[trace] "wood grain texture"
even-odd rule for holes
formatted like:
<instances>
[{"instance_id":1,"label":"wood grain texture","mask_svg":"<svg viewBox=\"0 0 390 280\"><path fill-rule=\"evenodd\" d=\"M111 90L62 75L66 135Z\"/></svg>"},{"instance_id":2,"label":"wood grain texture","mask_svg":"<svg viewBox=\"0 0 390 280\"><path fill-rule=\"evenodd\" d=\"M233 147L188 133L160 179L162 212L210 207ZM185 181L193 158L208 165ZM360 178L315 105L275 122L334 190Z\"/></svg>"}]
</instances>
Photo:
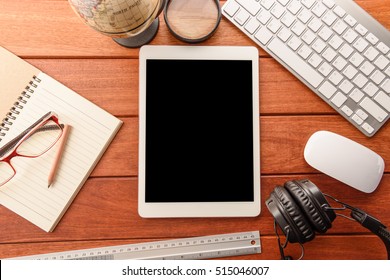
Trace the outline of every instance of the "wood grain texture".
<instances>
[{"instance_id":1,"label":"wood grain texture","mask_svg":"<svg viewBox=\"0 0 390 280\"><path fill-rule=\"evenodd\" d=\"M109 112L123 120L124 124L107 151L53 233L46 233L4 207L0 206L0 258L31 254L168 239L227 233L239 231L260 230L263 254L239 257L234 259L279 259L273 227L273 220L265 205L265 201L275 186L290 180L308 178L318 185L322 191L350 204L365 210L386 225L390 225L390 216L387 210L390 199L390 124L385 125L372 139L365 137L267 54L260 49L260 83L261 175L261 198L262 212L258 218L209 218L143 219L137 214L138 192L137 188L138 180L138 49L124 48L88 27L74 14L66 0L1 0L0 5L0 44ZM371 194L364 194L316 171L306 163L303 157L304 145L311 134L319 130L330 130L348 137L372 149L384 158L386 165L385 174L377 190ZM305 259L385 259L386 253L380 240L356 223L338 216L328 233L316 236L315 240L305 245ZM200 45L256 45L223 17L217 32L212 38ZM390 0L358 0L357 2L386 27L390 27ZM160 15L160 30L151 44L162 45L184 45L169 33ZM300 255L300 247L294 244L288 246L287 252L296 257Z\"/></svg>"},{"instance_id":2,"label":"wood grain texture","mask_svg":"<svg viewBox=\"0 0 390 280\"><path fill-rule=\"evenodd\" d=\"M273 221L263 202L276 185L282 185L289 180L307 178L319 186L322 191L350 204L363 209L386 224L390 224L390 218L386 213L387 207L386 198L390 196L390 191L387 187L390 183L390 176L386 175L378 191L368 195L347 187L324 175L290 176L263 176L261 181L262 187L262 193L261 204L263 209L259 217L253 218L194 218L148 219L140 218L137 212L137 178L118 178L114 180L110 178L99 178L89 179L53 233L48 234L44 232L5 208L0 208L0 225L4 230L0 232L0 240L5 244L40 242L80 241L114 239L140 239L155 238L153 239L184 237L225 233L237 231L237 226L242 231L259 230L263 236L273 236ZM335 234L346 235L351 233L358 234L368 234L368 231L361 227L357 223L338 217L328 232L331 236Z\"/></svg>"},{"instance_id":3,"label":"wood grain texture","mask_svg":"<svg viewBox=\"0 0 390 280\"><path fill-rule=\"evenodd\" d=\"M0 6L0 44L10 50L23 57L123 57L131 57L136 58L138 54L138 49L127 49L120 46L107 37L96 32L82 22L72 10L67 1L29 0L14 1L10 0L2 0ZM213 37L201 45L256 45L237 29L227 20L223 18L217 31ZM357 2L386 27L390 27L390 14L389 10L390 0L358 0ZM156 38L150 43L160 45L169 44L184 45L169 33L161 14L160 19L161 26ZM265 55L265 52L261 51L261 55ZM220 1L221 5L226 1Z\"/></svg>"},{"instance_id":4,"label":"wood grain texture","mask_svg":"<svg viewBox=\"0 0 390 280\"><path fill-rule=\"evenodd\" d=\"M352 244L347 236L321 236L309 244L305 246L305 259L321 259L328 257L337 260L380 260L386 258L386 252L381 243L377 237L362 235L355 237L356 244ZM74 250L108 246L148 242L167 239L141 239L137 240L131 239L125 239L121 240L93 241L84 242L82 241L64 242L40 243L25 243L23 248L14 244L4 245L0 245L0 249L6 252L4 257L11 257L35 254L38 253L40 254L52 252L59 252L65 250ZM280 258L277 250L273 249L277 245L276 237L264 236L261 240L262 253L235 257L223 258L226 259L251 260L275 260ZM297 244L287 246L286 253L296 259L301 255L301 249Z\"/></svg>"}]
</instances>

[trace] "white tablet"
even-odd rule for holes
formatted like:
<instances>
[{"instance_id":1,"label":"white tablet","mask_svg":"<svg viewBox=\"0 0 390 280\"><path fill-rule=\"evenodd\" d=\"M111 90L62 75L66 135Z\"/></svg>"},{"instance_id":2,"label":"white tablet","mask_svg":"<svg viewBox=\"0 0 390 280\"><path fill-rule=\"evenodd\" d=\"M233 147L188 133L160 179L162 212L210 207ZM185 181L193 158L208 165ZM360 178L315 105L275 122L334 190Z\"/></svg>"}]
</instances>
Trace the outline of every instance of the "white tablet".
<instances>
[{"instance_id":1,"label":"white tablet","mask_svg":"<svg viewBox=\"0 0 390 280\"><path fill-rule=\"evenodd\" d=\"M139 145L139 214L143 217L223 217L256 216L260 213L260 167L259 114L259 72L258 67L259 57L257 47L193 46L145 46L140 49Z\"/></svg>"}]
</instances>

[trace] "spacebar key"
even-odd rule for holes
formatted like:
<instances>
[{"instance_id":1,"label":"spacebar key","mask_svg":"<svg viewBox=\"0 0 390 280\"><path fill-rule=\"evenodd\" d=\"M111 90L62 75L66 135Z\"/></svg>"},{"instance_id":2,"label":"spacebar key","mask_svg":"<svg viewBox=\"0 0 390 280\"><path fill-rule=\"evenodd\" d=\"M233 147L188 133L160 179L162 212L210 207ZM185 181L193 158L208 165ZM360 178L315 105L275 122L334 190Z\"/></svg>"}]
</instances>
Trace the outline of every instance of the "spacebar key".
<instances>
[{"instance_id":1,"label":"spacebar key","mask_svg":"<svg viewBox=\"0 0 390 280\"><path fill-rule=\"evenodd\" d=\"M300 76L316 89L324 79L320 74L304 61L294 52L289 48L283 42L277 38L274 38L268 46L268 49L296 72Z\"/></svg>"}]
</instances>

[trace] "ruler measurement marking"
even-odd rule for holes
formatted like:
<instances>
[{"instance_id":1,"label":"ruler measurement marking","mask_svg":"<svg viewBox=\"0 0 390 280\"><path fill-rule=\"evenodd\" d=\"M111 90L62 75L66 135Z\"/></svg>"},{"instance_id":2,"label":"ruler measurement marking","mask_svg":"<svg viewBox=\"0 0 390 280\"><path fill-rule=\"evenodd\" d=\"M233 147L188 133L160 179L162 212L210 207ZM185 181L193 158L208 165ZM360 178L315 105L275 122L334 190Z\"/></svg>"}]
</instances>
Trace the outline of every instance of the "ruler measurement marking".
<instances>
[{"instance_id":1,"label":"ruler measurement marking","mask_svg":"<svg viewBox=\"0 0 390 280\"><path fill-rule=\"evenodd\" d=\"M258 231L244 232L207 236L196 237L177 239L131 244L102 247L44 254L13 258L14 259L62 260L69 259L192 259L198 259L259 253L261 252L260 241L260 235Z\"/></svg>"}]
</instances>

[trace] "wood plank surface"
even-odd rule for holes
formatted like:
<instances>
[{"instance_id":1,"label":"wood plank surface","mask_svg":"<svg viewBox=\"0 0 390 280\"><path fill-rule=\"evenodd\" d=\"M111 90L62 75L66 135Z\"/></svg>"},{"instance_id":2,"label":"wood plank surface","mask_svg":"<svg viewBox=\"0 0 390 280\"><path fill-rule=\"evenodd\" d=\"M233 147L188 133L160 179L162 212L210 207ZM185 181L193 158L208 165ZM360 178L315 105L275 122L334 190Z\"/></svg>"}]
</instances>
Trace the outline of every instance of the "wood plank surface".
<instances>
[{"instance_id":1,"label":"wood plank surface","mask_svg":"<svg viewBox=\"0 0 390 280\"><path fill-rule=\"evenodd\" d=\"M259 77L260 101L261 159L261 214L254 218L205 218L143 219L137 213L138 193L138 63L139 49L129 49L119 46L110 38L100 34L83 24L70 7L66 0L0 0L0 44L104 109L122 119L125 123L53 233L47 233L0 205L0 258L67 250L188 237L252 230L259 230L261 235L262 254L239 257L233 259L279 259L279 254L273 227L273 220L265 205L265 201L275 186L290 180L308 178L318 185L322 191L350 204L365 210L386 225L390 225L390 216L387 210L390 198L390 124L385 125L373 138L367 138L339 115L260 48L260 72ZM377 190L371 194L365 194L343 184L315 170L306 163L303 157L304 146L311 134L319 130L330 130L350 138L372 149L383 157L386 165L385 174ZM380 240L358 224L338 216L327 234L318 235L314 241L305 244L305 259L386 259L386 252ZM199 45L256 45L223 17L215 36ZM390 28L390 0L357 0L356 2L386 27ZM170 35L160 15L160 30L151 45L186 45ZM300 247L291 243L287 248L287 252L297 258L300 254Z\"/></svg>"},{"instance_id":2,"label":"wood plank surface","mask_svg":"<svg viewBox=\"0 0 390 280\"><path fill-rule=\"evenodd\" d=\"M324 255L332 255L333 259L340 260L347 260L351 259L358 260L378 260L386 258L386 251L378 238L366 235L355 237L355 243L351 242L350 237L346 236L322 236L318 237L312 242L305 246L305 259L322 259ZM138 240L130 239L119 239L121 240L95 241L90 241L86 242L80 241L69 242L33 243L24 244L23 248L15 244L11 244L3 246L5 253L5 257L12 257L40 253L57 252L67 248L67 250L75 250L92 248L97 247L111 246L136 243L151 242L164 239L142 239ZM262 254L240 256L238 257L230 257L224 259L253 260L261 260L276 259L280 258L278 251L274 249L277 243L275 237L266 236L261 238ZM300 256L301 250L298 245L294 244L287 248L286 255L296 256Z\"/></svg>"},{"instance_id":3,"label":"wood plank surface","mask_svg":"<svg viewBox=\"0 0 390 280\"><path fill-rule=\"evenodd\" d=\"M1 0L0 5L0 45L23 57L123 57L131 57L136 58L138 54L138 49L127 49L118 45L109 38L96 32L84 24L75 14L66 0L20 0L16 1L8 0ZM217 31L211 39L201 44L203 45L256 45L237 29L227 20L223 18ZM390 26L389 0L357 0L356 2L386 27ZM163 45L168 44L182 45L183 43L173 37L169 32L161 14L160 19L161 27L156 37L151 44ZM220 1L222 5L226 1Z\"/></svg>"}]
</instances>

